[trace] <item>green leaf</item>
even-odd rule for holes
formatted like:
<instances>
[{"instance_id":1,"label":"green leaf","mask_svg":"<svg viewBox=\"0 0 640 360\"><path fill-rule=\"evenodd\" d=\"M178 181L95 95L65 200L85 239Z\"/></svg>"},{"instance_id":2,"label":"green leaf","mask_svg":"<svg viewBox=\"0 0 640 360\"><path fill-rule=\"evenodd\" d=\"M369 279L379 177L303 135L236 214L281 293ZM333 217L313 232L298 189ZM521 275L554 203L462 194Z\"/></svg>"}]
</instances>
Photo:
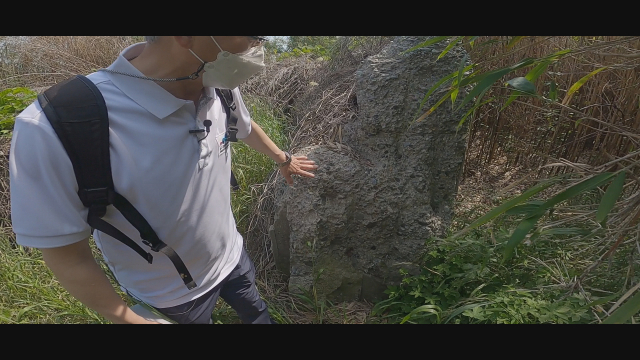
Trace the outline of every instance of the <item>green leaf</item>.
<instances>
[{"instance_id":1,"label":"green leaf","mask_svg":"<svg viewBox=\"0 0 640 360\"><path fill-rule=\"evenodd\" d=\"M537 59L531 58L527 58L512 66L496 70L482 75L486 75L469 93L465 98L459 108L461 108L472 99L481 93L487 91L491 85L503 76L513 71L523 67L531 65ZM461 82L460 86L464 85Z\"/></svg>"},{"instance_id":2,"label":"green leaf","mask_svg":"<svg viewBox=\"0 0 640 360\"><path fill-rule=\"evenodd\" d=\"M446 48L440 53L436 60L436 61L443 57L460 41L464 36L460 36L454 40L450 41L450 42Z\"/></svg>"},{"instance_id":3,"label":"green leaf","mask_svg":"<svg viewBox=\"0 0 640 360\"><path fill-rule=\"evenodd\" d=\"M580 228L549 228L551 229L547 229L540 232L540 235L586 235L592 232L588 229Z\"/></svg>"},{"instance_id":4,"label":"green leaf","mask_svg":"<svg viewBox=\"0 0 640 360\"><path fill-rule=\"evenodd\" d=\"M458 85L460 87L468 85L479 82L480 81L485 78L491 74L491 72L487 72L481 73L480 70L477 70L465 78L460 81Z\"/></svg>"},{"instance_id":5,"label":"green leaf","mask_svg":"<svg viewBox=\"0 0 640 360\"><path fill-rule=\"evenodd\" d=\"M446 76L441 79L433 86L430 89L424 97L420 104L420 109L423 109L422 108L432 93L448 80L458 75L456 72L455 72ZM466 67L465 67L462 72L468 71L474 65L470 65Z\"/></svg>"},{"instance_id":6,"label":"green leaf","mask_svg":"<svg viewBox=\"0 0 640 360\"><path fill-rule=\"evenodd\" d=\"M484 215L460 231L452 236L453 239L473 229L486 223L510 209L526 200L557 182L560 178L553 178L544 181L528 189L520 195L494 208Z\"/></svg>"},{"instance_id":7,"label":"green leaf","mask_svg":"<svg viewBox=\"0 0 640 360\"><path fill-rule=\"evenodd\" d=\"M453 85L456 89L451 95L452 105L452 109L459 91L459 89L457 86L460 82L465 71L465 65L468 58L468 53L466 53L459 64L459 65L457 73L457 78Z\"/></svg>"},{"instance_id":8,"label":"green leaf","mask_svg":"<svg viewBox=\"0 0 640 360\"><path fill-rule=\"evenodd\" d=\"M637 292L633 297L611 314L608 318L603 321L603 324L621 324L627 321L633 316L640 311L640 292Z\"/></svg>"},{"instance_id":9,"label":"green leaf","mask_svg":"<svg viewBox=\"0 0 640 360\"><path fill-rule=\"evenodd\" d=\"M524 38L526 37L524 36L514 36L510 41L506 47L508 49L509 49L516 45L518 42Z\"/></svg>"},{"instance_id":10,"label":"green leaf","mask_svg":"<svg viewBox=\"0 0 640 360\"><path fill-rule=\"evenodd\" d=\"M40 304L32 304L34 305L30 305L23 308L19 311L16 317L16 322L21 322L22 317L28 312L32 309L39 305Z\"/></svg>"},{"instance_id":11,"label":"green leaf","mask_svg":"<svg viewBox=\"0 0 640 360\"><path fill-rule=\"evenodd\" d=\"M525 237L534 226L544 213L540 213L523 219L514 231L511 236L509 240L505 245L504 251L504 255L502 263L511 258L514 249Z\"/></svg>"},{"instance_id":12,"label":"green leaf","mask_svg":"<svg viewBox=\"0 0 640 360\"><path fill-rule=\"evenodd\" d=\"M542 62L532 69L525 77L526 80L533 82L537 80L542 73L546 70L551 61L547 60ZM501 109L501 111L513 102L518 96L525 95L517 91L511 95L505 104ZM535 85L534 90L530 92L535 93ZM516 89L519 90L521 89Z\"/></svg>"},{"instance_id":13,"label":"green leaf","mask_svg":"<svg viewBox=\"0 0 640 360\"><path fill-rule=\"evenodd\" d=\"M466 114L462 117L458 124L456 128L456 132L457 131L461 128L465 121L467 117L476 111L479 107L484 105L490 102L495 100L495 96L479 104L474 105L471 109L468 110Z\"/></svg>"},{"instance_id":14,"label":"green leaf","mask_svg":"<svg viewBox=\"0 0 640 360\"><path fill-rule=\"evenodd\" d=\"M485 77L480 81L475 86L467 95L464 99L462 103L459 107L462 107L471 100L482 92L486 90L494 83L503 76L512 71L511 69L507 68L505 69L501 69L498 71L487 73ZM459 85L462 86L462 84Z\"/></svg>"},{"instance_id":15,"label":"green leaf","mask_svg":"<svg viewBox=\"0 0 640 360\"><path fill-rule=\"evenodd\" d=\"M565 56L573 51L572 49L563 49L565 50L556 51L558 52L549 55L543 58L543 59L547 60L556 61Z\"/></svg>"},{"instance_id":16,"label":"green leaf","mask_svg":"<svg viewBox=\"0 0 640 360\"><path fill-rule=\"evenodd\" d=\"M600 68L593 71L576 82L576 83L571 86L562 102L562 105L567 105L569 102L574 93L578 90L583 86L585 82L598 73L609 67L604 67Z\"/></svg>"},{"instance_id":17,"label":"green leaf","mask_svg":"<svg viewBox=\"0 0 640 360\"><path fill-rule=\"evenodd\" d=\"M383 312L388 308L394 305L401 305L405 303L397 301L392 301L397 299L393 298L390 298L380 302L374 306L371 312L372 315L379 315Z\"/></svg>"},{"instance_id":18,"label":"green leaf","mask_svg":"<svg viewBox=\"0 0 640 360\"><path fill-rule=\"evenodd\" d=\"M582 309L588 309L594 306L601 305L609 302L619 297L621 295L618 293L616 293L602 298L600 298L592 302L581 307L579 308Z\"/></svg>"},{"instance_id":19,"label":"green leaf","mask_svg":"<svg viewBox=\"0 0 640 360\"><path fill-rule=\"evenodd\" d=\"M540 205L544 203L543 201L535 200L534 200L521 205L516 206L510 209L505 212L505 215L512 215L531 214L535 212L540 206Z\"/></svg>"},{"instance_id":20,"label":"green leaf","mask_svg":"<svg viewBox=\"0 0 640 360\"><path fill-rule=\"evenodd\" d=\"M553 101L557 101L557 85L555 81L553 79L550 83L549 98L549 99Z\"/></svg>"},{"instance_id":21,"label":"green leaf","mask_svg":"<svg viewBox=\"0 0 640 360\"><path fill-rule=\"evenodd\" d=\"M448 98L450 97L450 95L457 89L450 89L443 97L426 112L416 120L416 122L420 122L434 111Z\"/></svg>"},{"instance_id":22,"label":"green leaf","mask_svg":"<svg viewBox=\"0 0 640 360\"><path fill-rule=\"evenodd\" d=\"M402 55L408 52L414 51L421 48L440 42L448 38L450 38L450 36L439 36L426 40L426 41L411 48L402 52Z\"/></svg>"},{"instance_id":23,"label":"green leaf","mask_svg":"<svg viewBox=\"0 0 640 360\"><path fill-rule=\"evenodd\" d=\"M469 57L468 53L467 52L461 61L460 61L458 69L457 76L456 84L459 84L465 71L467 71L467 67L468 68L470 69L472 65L465 67L465 65Z\"/></svg>"},{"instance_id":24,"label":"green leaf","mask_svg":"<svg viewBox=\"0 0 640 360\"><path fill-rule=\"evenodd\" d=\"M548 200L539 207L538 211L539 213L543 212L547 209L552 207L561 202L569 199L583 192L591 190L609 181L614 174L609 172L596 175L582 181L570 187Z\"/></svg>"},{"instance_id":25,"label":"green leaf","mask_svg":"<svg viewBox=\"0 0 640 360\"><path fill-rule=\"evenodd\" d=\"M517 90L524 93L535 94L535 85L530 81L524 77L517 77L507 81L507 84L511 85L513 87Z\"/></svg>"},{"instance_id":26,"label":"green leaf","mask_svg":"<svg viewBox=\"0 0 640 360\"><path fill-rule=\"evenodd\" d=\"M616 177L609 186L606 191L602 198L601 202L598 208L596 215L596 221L602 224L606 217L615 204L621 193L622 193L626 172L622 170Z\"/></svg>"},{"instance_id":27,"label":"green leaf","mask_svg":"<svg viewBox=\"0 0 640 360\"><path fill-rule=\"evenodd\" d=\"M540 76L548 67L551 62L547 60L542 62L532 69L525 77L528 80L533 82L533 81L537 80Z\"/></svg>"},{"instance_id":28,"label":"green leaf","mask_svg":"<svg viewBox=\"0 0 640 360\"><path fill-rule=\"evenodd\" d=\"M494 302L488 301L490 302L486 302L474 304L470 304L462 306L458 308L454 311L451 314L444 323L445 324L446 324L453 318L458 315L467 310L472 310L476 308L481 307L492 303Z\"/></svg>"},{"instance_id":29,"label":"green leaf","mask_svg":"<svg viewBox=\"0 0 640 360\"><path fill-rule=\"evenodd\" d=\"M436 315L437 319L437 322L440 322L440 314L441 310L438 306L434 305L423 305L411 311L408 315L404 317L400 324L403 324L416 314L422 312L427 312Z\"/></svg>"},{"instance_id":30,"label":"green leaf","mask_svg":"<svg viewBox=\"0 0 640 360\"><path fill-rule=\"evenodd\" d=\"M611 173L603 173L582 181L576 184L556 195L539 206L537 210L527 218L523 219L514 232L505 246L503 262L511 258L514 249L524 238L527 234L535 225L539 218L543 215L545 210L550 208L561 202L569 199L583 192L588 191L608 181L614 175Z\"/></svg>"},{"instance_id":31,"label":"green leaf","mask_svg":"<svg viewBox=\"0 0 640 360\"><path fill-rule=\"evenodd\" d=\"M452 110L453 108L454 103L455 105L455 101L457 97L459 90L459 88L455 87L453 90L453 91L450 96L452 105Z\"/></svg>"}]
</instances>

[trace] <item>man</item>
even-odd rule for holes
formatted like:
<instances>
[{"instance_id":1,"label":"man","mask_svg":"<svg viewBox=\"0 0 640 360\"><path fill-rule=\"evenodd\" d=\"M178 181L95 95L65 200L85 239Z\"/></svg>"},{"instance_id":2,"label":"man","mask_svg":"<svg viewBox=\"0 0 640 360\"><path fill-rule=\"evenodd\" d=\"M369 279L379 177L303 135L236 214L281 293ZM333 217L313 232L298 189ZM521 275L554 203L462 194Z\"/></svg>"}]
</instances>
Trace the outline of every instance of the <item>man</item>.
<instances>
[{"instance_id":1,"label":"man","mask_svg":"<svg viewBox=\"0 0 640 360\"><path fill-rule=\"evenodd\" d=\"M263 68L262 37L248 36L169 36L163 37L147 37L147 42L130 46L108 67L89 75L104 97L109 112L111 164L115 190L131 202L146 219L161 239L180 256L197 285L193 290L186 287L171 261L164 254L154 253L153 264L146 263L137 253L108 235L95 230L94 238L106 262L122 288L132 296L152 306L178 323L209 323L212 311L219 296L237 311L243 323L272 323L265 304L259 297L255 284L255 270L244 249L242 236L237 232L230 205L230 152L225 137L226 115L214 88L232 89L238 118L237 138L280 164L280 171L289 184L293 183L292 175L314 177L315 163L303 156L291 156L279 149L250 117L237 86ZM36 101L16 118L10 154L10 180L13 229L18 243L24 246L40 248L45 262L66 289L80 301L114 323L154 323L135 314L118 295L92 256L88 241L90 228L86 221L88 211L77 196L78 187L71 162L39 105ZM116 210L110 207L103 218L143 247L138 231Z\"/></svg>"}]
</instances>

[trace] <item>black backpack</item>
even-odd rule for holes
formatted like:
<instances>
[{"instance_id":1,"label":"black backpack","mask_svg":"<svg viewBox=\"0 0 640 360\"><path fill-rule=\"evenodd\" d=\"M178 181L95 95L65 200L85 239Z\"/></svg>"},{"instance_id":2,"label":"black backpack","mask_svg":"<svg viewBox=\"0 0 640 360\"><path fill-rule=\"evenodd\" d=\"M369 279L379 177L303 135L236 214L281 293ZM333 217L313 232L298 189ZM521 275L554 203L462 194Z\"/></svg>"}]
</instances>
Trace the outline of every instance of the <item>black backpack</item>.
<instances>
[{"instance_id":1,"label":"black backpack","mask_svg":"<svg viewBox=\"0 0 640 360\"><path fill-rule=\"evenodd\" d=\"M71 161L79 188L78 195L83 204L89 209L87 221L90 226L109 235L130 247L151 264L154 257L126 235L102 219L106 212L107 206L112 205L138 230L143 241L152 251L164 253L172 262L187 287L191 290L197 286L185 265L176 252L159 238L147 221L128 200L114 190L110 161L109 144L109 122L106 104L99 90L92 81L81 75L77 75L53 86L37 97L44 112L64 147ZM227 140L233 142L237 141L237 116L231 111L236 109L231 90L216 89L217 94L223 99L222 104L227 116ZM235 189L239 187L232 172L230 185Z\"/></svg>"}]
</instances>

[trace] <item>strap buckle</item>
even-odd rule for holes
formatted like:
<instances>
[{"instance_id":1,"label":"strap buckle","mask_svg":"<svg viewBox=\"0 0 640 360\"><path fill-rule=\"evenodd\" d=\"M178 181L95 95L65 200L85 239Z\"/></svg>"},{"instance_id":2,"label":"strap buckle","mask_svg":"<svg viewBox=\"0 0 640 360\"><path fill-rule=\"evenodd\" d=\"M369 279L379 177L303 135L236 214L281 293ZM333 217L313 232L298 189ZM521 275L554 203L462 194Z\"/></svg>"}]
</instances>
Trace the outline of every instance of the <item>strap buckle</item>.
<instances>
[{"instance_id":1,"label":"strap buckle","mask_svg":"<svg viewBox=\"0 0 640 360\"><path fill-rule=\"evenodd\" d=\"M151 250L155 252L159 252L162 249L167 246L165 243L160 240L154 245L152 243L145 239L142 240L142 241L145 245L149 246Z\"/></svg>"},{"instance_id":2,"label":"strap buckle","mask_svg":"<svg viewBox=\"0 0 640 360\"><path fill-rule=\"evenodd\" d=\"M105 187L104 188L82 189L78 190L78 195L82 202L86 207L90 207L97 205L107 206L113 203L113 193L109 188Z\"/></svg>"},{"instance_id":3,"label":"strap buckle","mask_svg":"<svg viewBox=\"0 0 640 360\"><path fill-rule=\"evenodd\" d=\"M227 130L227 134L225 137L226 140L232 142L237 142L237 138L236 135L238 131L238 128L235 126L229 126Z\"/></svg>"}]
</instances>

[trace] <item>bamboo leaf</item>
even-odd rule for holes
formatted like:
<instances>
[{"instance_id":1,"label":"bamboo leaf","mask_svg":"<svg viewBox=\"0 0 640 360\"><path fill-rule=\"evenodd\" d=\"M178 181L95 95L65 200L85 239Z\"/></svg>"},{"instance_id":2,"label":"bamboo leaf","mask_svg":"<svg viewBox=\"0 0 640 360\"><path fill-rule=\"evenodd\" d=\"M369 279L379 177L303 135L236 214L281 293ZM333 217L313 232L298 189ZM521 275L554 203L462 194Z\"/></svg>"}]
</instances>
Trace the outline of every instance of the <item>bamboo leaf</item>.
<instances>
[{"instance_id":1,"label":"bamboo leaf","mask_svg":"<svg viewBox=\"0 0 640 360\"><path fill-rule=\"evenodd\" d=\"M514 36L510 41L506 47L508 49L509 49L516 45L518 42L524 38L526 37L524 36Z\"/></svg>"},{"instance_id":2,"label":"bamboo leaf","mask_svg":"<svg viewBox=\"0 0 640 360\"><path fill-rule=\"evenodd\" d=\"M478 37L479 36L472 36L468 41L469 45L473 48L475 41Z\"/></svg>"},{"instance_id":3,"label":"bamboo leaf","mask_svg":"<svg viewBox=\"0 0 640 360\"><path fill-rule=\"evenodd\" d=\"M467 95L464 99L462 103L459 107L461 108L467 103L482 92L484 92L499 79L503 76L507 74L513 70L507 69L502 69L496 72L490 73L480 81L478 83ZM462 84L458 85L462 87Z\"/></svg>"},{"instance_id":4,"label":"bamboo leaf","mask_svg":"<svg viewBox=\"0 0 640 360\"><path fill-rule=\"evenodd\" d=\"M431 45L442 41L448 38L450 38L450 36L439 36L426 40L426 41L411 48L402 52L401 54L404 54Z\"/></svg>"},{"instance_id":5,"label":"bamboo leaf","mask_svg":"<svg viewBox=\"0 0 640 360\"><path fill-rule=\"evenodd\" d=\"M464 86L479 82L480 81L485 78L493 72L488 72L480 73L480 70L476 70L476 71L460 81L459 86Z\"/></svg>"},{"instance_id":6,"label":"bamboo leaf","mask_svg":"<svg viewBox=\"0 0 640 360\"><path fill-rule=\"evenodd\" d=\"M542 182L528 189L520 195L494 208L484 215L451 237L455 238L465 233L486 223L507 211L508 210L519 204L552 185L560 179L554 178Z\"/></svg>"},{"instance_id":7,"label":"bamboo leaf","mask_svg":"<svg viewBox=\"0 0 640 360\"><path fill-rule=\"evenodd\" d=\"M533 82L539 78L541 74L545 73L544 72L548 67L551 62L547 60L542 62L532 69L525 77L528 80Z\"/></svg>"},{"instance_id":8,"label":"bamboo leaf","mask_svg":"<svg viewBox=\"0 0 640 360\"><path fill-rule=\"evenodd\" d=\"M459 90L457 86L460 82L465 71L465 65L468 58L468 54L467 52L459 64L458 70L457 73L457 78L454 84L452 85L457 89L452 93L451 97L452 103L452 108L455 103Z\"/></svg>"},{"instance_id":9,"label":"bamboo leaf","mask_svg":"<svg viewBox=\"0 0 640 360\"><path fill-rule=\"evenodd\" d=\"M443 97L426 112L415 121L419 122L423 120L440 106L446 99L450 97L451 93L456 89L450 89Z\"/></svg>"},{"instance_id":10,"label":"bamboo leaf","mask_svg":"<svg viewBox=\"0 0 640 360\"><path fill-rule=\"evenodd\" d=\"M453 77L457 76L457 75L456 71L446 76L441 79L433 86L430 89L424 97L420 104L420 105L419 109L423 109L422 108L428 99L430 95L448 80L452 79ZM474 65L469 65L463 69L463 72L468 71Z\"/></svg>"},{"instance_id":11,"label":"bamboo leaf","mask_svg":"<svg viewBox=\"0 0 640 360\"><path fill-rule=\"evenodd\" d=\"M587 75L582 78L572 85L565 96L562 102L562 105L567 105L571 99L574 93L582 87L586 81L601 71L607 68L608 67L602 67L591 72Z\"/></svg>"},{"instance_id":12,"label":"bamboo leaf","mask_svg":"<svg viewBox=\"0 0 640 360\"><path fill-rule=\"evenodd\" d=\"M438 306L434 305L423 305L411 311L408 315L404 317L400 324L403 324L416 314L422 312L426 312L431 313L436 315L438 324L440 321L440 314L441 310Z\"/></svg>"},{"instance_id":13,"label":"bamboo leaf","mask_svg":"<svg viewBox=\"0 0 640 360\"><path fill-rule=\"evenodd\" d=\"M592 302L581 307L581 309L588 309L594 306L605 304L611 301L620 296L619 292L611 295L601 298L600 298Z\"/></svg>"},{"instance_id":14,"label":"bamboo leaf","mask_svg":"<svg viewBox=\"0 0 640 360\"><path fill-rule=\"evenodd\" d=\"M615 204L621 193L623 188L626 172L622 170L616 177L609 186L606 191L602 198L601 202L598 208L596 215L596 221L602 224L606 217Z\"/></svg>"},{"instance_id":15,"label":"bamboo leaf","mask_svg":"<svg viewBox=\"0 0 640 360\"><path fill-rule=\"evenodd\" d=\"M535 85L530 81L524 77L517 77L506 82L513 87L517 90L524 93L535 94Z\"/></svg>"},{"instance_id":16,"label":"bamboo leaf","mask_svg":"<svg viewBox=\"0 0 640 360\"><path fill-rule=\"evenodd\" d=\"M543 201L535 200L534 200L521 205L516 206L510 209L505 212L505 215L518 215L531 214L535 212L540 206L540 205L544 203Z\"/></svg>"},{"instance_id":17,"label":"bamboo leaf","mask_svg":"<svg viewBox=\"0 0 640 360\"><path fill-rule=\"evenodd\" d=\"M465 68L465 65L469 57L468 53L466 53L459 65L457 75L457 79L456 83L459 84L465 71L467 71L467 68L469 68L473 65L466 66Z\"/></svg>"},{"instance_id":18,"label":"bamboo leaf","mask_svg":"<svg viewBox=\"0 0 640 360\"><path fill-rule=\"evenodd\" d=\"M472 99L481 93L489 89L490 86L503 76L513 71L523 67L531 65L537 59L531 58L527 58L512 66L500 69L487 73L478 76L484 75L484 77L469 93L465 98L462 103L459 107L461 108ZM464 80L458 86L464 86Z\"/></svg>"},{"instance_id":19,"label":"bamboo leaf","mask_svg":"<svg viewBox=\"0 0 640 360\"><path fill-rule=\"evenodd\" d=\"M505 244L503 260L502 259L503 264L506 260L510 259L516 246L520 243L534 226L544 213L539 213L537 214L523 219L514 231L511 236L507 243Z\"/></svg>"},{"instance_id":20,"label":"bamboo leaf","mask_svg":"<svg viewBox=\"0 0 640 360\"><path fill-rule=\"evenodd\" d=\"M555 81L553 79L550 83L549 98L549 99L553 101L557 101L557 85Z\"/></svg>"},{"instance_id":21,"label":"bamboo leaf","mask_svg":"<svg viewBox=\"0 0 640 360\"><path fill-rule=\"evenodd\" d=\"M454 40L450 41L450 42L446 48L440 53L436 60L436 61L443 57L460 41L463 37L464 36L460 36Z\"/></svg>"},{"instance_id":22,"label":"bamboo leaf","mask_svg":"<svg viewBox=\"0 0 640 360\"><path fill-rule=\"evenodd\" d=\"M468 310L478 307L479 307L487 305L494 303L492 301L488 301L490 302L487 302L472 304L465 305L458 308L454 311L451 314L443 324L447 324L451 319L465 311Z\"/></svg>"},{"instance_id":23,"label":"bamboo leaf","mask_svg":"<svg viewBox=\"0 0 640 360\"><path fill-rule=\"evenodd\" d=\"M603 324L621 324L627 321L633 316L640 311L640 292L638 292L623 305L611 314L608 318L603 321Z\"/></svg>"},{"instance_id":24,"label":"bamboo leaf","mask_svg":"<svg viewBox=\"0 0 640 360\"><path fill-rule=\"evenodd\" d=\"M452 109L455 102L455 101L457 97L459 90L459 88L455 87L453 91L450 96L452 105Z\"/></svg>"},{"instance_id":25,"label":"bamboo leaf","mask_svg":"<svg viewBox=\"0 0 640 360\"><path fill-rule=\"evenodd\" d=\"M587 229L579 228L549 228L551 229L547 229L540 232L540 235L586 235L590 233L591 231Z\"/></svg>"},{"instance_id":26,"label":"bamboo leaf","mask_svg":"<svg viewBox=\"0 0 640 360\"><path fill-rule=\"evenodd\" d=\"M403 302L394 301L392 301L396 299L390 298L392 299L387 299L380 302L376 304L373 308L371 312L372 315L379 315L383 313L388 307L399 304L403 304Z\"/></svg>"},{"instance_id":27,"label":"bamboo leaf","mask_svg":"<svg viewBox=\"0 0 640 360\"><path fill-rule=\"evenodd\" d=\"M457 131L461 128L465 121L467 117L476 111L479 107L484 105L496 99L493 97L485 101L480 104L477 104L474 106L469 110L467 112L461 119L458 124L456 128L456 132Z\"/></svg>"},{"instance_id":28,"label":"bamboo leaf","mask_svg":"<svg viewBox=\"0 0 640 360\"><path fill-rule=\"evenodd\" d=\"M539 77L547 68L551 61L549 60L545 60L532 69L524 78L532 82L536 81ZM509 98L505 104L500 110L501 111L513 102L518 96L527 95L516 91ZM534 87L534 93L535 91L535 85Z\"/></svg>"},{"instance_id":29,"label":"bamboo leaf","mask_svg":"<svg viewBox=\"0 0 640 360\"><path fill-rule=\"evenodd\" d=\"M567 200L583 192L591 190L607 182L613 177L613 173L608 172L600 174L591 177L576 184L568 188L545 202L539 207L538 211L539 213L543 212L548 209L563 201Z\"/></svg>"},{"instance_id":30,"label":"bamboo leaf","mask_svg":"<svg viewBox=\"0 0 640 360\"><path fill-rule=\"evenodd\" d=\"M543 59L547 60L556 61L565 56L573 51L572 49L563 49L565 50L556 51L558 52L549 55L543 58Z\"/></svg>"}]
</instances>

